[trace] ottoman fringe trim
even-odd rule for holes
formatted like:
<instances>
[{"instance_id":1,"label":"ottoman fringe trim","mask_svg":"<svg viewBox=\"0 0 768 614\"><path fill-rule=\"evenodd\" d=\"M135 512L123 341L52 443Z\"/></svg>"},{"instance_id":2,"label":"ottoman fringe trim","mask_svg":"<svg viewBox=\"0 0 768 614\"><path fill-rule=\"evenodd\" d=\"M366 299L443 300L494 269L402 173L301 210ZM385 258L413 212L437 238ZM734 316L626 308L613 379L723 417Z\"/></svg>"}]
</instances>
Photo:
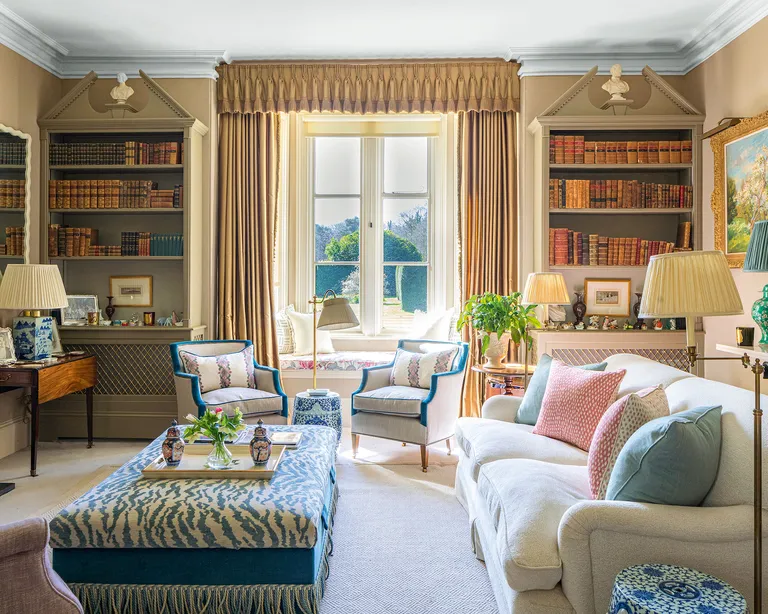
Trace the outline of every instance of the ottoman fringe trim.
<instances>
[{"instance_id":1,"label":"ottoman fringe trim","mask_svg":"<svg viewBox=\"0 0 768 614\"><path fill-rule=\"evenodd\" d=\"M224 586L174 585L132 585L75 583L68 585L81 603L86 613L101 614L200 614L230 614L234 612L252 614L319 614L320 603L330 571L329 561L333 548L332 536L334 519L338 497L338 487L334 486L331 503L330 520L326 534L323 556L314 584L294 585L246 585Z\"/></svg>"}]
</instances>

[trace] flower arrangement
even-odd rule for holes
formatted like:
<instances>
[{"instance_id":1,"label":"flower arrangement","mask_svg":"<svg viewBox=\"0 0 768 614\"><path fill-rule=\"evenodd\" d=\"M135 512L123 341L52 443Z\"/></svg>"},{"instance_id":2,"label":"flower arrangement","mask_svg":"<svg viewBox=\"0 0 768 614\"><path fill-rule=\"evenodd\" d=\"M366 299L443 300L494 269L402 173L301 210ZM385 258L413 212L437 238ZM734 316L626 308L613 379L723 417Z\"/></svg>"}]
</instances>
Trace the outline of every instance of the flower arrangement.
<instances>
[{"instance_id":1,"label":"flower arrangement","mask_svg":"<svg viewBox=\"0 0 768 614\"><path fill-rule=\"evenodd\" d=\"M208 457L208 467L214 469L225 469L233 464L233 458L231 452L224 446L227 438L234 439L239 431L245 430L245 424L241 410L236 408L233 416L229 416L220 408L213 409L208 408L202 416L195 416L190 413L187 417L191 425L184 430L184 439L190 443L207 436L212 442L214 448Z\"/></svg>"}]
</instances>

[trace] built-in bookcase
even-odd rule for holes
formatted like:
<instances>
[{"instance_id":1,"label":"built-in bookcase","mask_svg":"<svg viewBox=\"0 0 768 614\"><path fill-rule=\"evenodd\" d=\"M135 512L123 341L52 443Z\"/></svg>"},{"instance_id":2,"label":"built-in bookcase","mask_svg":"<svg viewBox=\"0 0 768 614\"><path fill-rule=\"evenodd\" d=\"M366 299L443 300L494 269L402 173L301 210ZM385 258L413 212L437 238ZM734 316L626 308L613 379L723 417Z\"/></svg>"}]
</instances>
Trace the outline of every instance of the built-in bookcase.
<instances>
[{"instance_id":1,"label":"built-in bookcase","mask_svg":"<svg viewBox=\"0 0 768 614\"><path fill-rule=\"evenodd\" d=\"M0 270L4 271L6 264L11 263L20 263L24 262L23 249L23 230L25 226L25 219L26 147L26 141L14 135L0 131L0 247Z\"/></svg>"}]
</instances>

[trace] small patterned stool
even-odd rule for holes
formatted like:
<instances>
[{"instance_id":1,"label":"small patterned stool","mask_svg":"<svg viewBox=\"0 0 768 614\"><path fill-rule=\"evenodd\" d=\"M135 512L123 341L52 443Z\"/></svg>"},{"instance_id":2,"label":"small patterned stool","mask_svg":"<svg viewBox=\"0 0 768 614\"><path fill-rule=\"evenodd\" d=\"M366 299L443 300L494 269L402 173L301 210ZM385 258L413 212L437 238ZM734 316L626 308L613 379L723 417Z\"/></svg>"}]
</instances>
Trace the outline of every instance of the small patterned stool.
<instances>
[{"instance_id":1,"label":"small patterned stool","mask_svg":"<svg viewBox=\"0 0 768 614\"><path fill-rule=\"evenodd\" d=\"M324 396L311 396L306 392L302 392L295 395L292 423L296 425L304 424L329 426L336 431L338 441L341 441L342 430L341 401L338 393L330 392Z\"/></svg>"},{"instance_id":2,"label":"small patterned stool","mask_svg":"<svg viewBox=\"0 0 768 614\"><path fill-rule=\"evenodd\" d=\"M609 614L746 614L747 606L745 598L730 585L712 576L693 570L670 565L652 564L629 567L623 570L617 575L613 589Z\"/></svg>"}]
</instances>

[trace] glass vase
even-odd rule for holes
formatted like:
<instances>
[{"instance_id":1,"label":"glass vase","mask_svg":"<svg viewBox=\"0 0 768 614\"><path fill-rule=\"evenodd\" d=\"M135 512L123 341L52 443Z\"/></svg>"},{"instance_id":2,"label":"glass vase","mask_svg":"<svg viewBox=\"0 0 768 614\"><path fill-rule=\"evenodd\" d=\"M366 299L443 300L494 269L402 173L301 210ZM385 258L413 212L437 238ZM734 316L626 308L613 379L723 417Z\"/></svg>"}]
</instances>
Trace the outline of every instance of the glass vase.
<instances>
[{"instance_id":1,"label":"glass vase","mask_svg":"<svg viewBox=\"0 0 768 614\"><path fill-rule=\"evenodd\" d=\"M213 448L207 459L207 466L211 469L228 469L232 464L233 456L226 446L223 441L218 441L213 443Z\"/></svg>"}]
</instances>

